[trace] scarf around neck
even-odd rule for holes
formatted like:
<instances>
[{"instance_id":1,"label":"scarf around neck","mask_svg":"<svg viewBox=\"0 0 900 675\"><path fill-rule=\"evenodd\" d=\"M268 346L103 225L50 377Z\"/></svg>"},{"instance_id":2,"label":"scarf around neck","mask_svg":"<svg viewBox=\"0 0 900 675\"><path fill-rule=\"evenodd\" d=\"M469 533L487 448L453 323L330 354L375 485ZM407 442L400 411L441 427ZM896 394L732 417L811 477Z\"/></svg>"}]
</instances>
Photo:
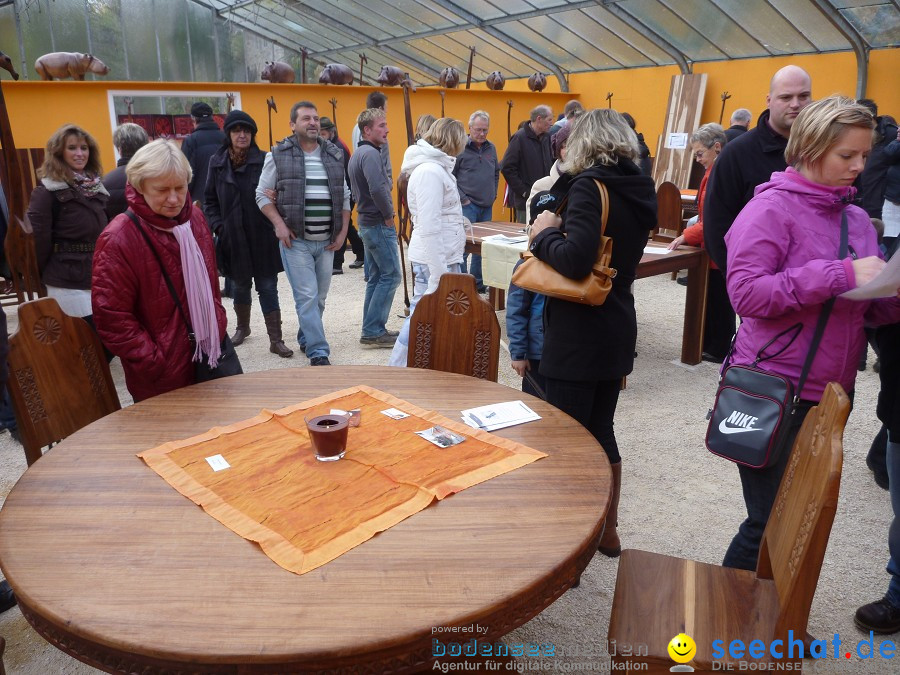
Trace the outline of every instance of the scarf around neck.
<instances>
[{"instance_id":1,"label":"scarf around neck","mask_svg":"<svg viewBox=\"0 0 900 675\"><path fill-rule=\"evenodd\" d=\"M71 185L81 194L87 198L96 197L101 191L105 192L101 181L100 176L86 173L81 173L72 171L72 176Z\"/></svg>"},{"instance_id":2,"label":"scarf around neck","mask_svg":"<svg viewBox=\"0 0 900 675\"><path fill-rule=\"evenodd\" d=\"M178 216L174 219L159 215L150 208L143 196L128 183L126 190L126 198L129 206L139 218L154 227L172 233L179 246L181 268L188 305L187 311L196 342L192 361L199 361L205 353L211 369L217 366L221 353L221 337L219 331L215 304L205 260L191 228L191 217L193 206L187 194L185 204Z\"/></svg>"}]
</instances>

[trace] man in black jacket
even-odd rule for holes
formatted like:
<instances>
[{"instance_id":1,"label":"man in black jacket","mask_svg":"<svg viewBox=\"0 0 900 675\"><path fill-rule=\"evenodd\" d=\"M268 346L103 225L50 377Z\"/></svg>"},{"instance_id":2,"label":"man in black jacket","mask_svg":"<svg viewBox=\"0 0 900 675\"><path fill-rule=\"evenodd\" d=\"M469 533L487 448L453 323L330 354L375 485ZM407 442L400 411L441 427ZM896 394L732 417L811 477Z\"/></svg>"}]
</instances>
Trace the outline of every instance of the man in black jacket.
<instances>
[{"instance_id":1,"label":"man in black jacket","mask_svg":"<svg viewBox=\"0 0 900 675\"><path fill-rule=\"evenodd\" d=\"M550 148L548 131L553 123L553 112L549 106L539 105L531 111L530 122L512 136L501 164L501 171L507 181L519 223L525 223L525 207L532 185L535 181L548 175L553 162L552 154Z\"/></svg>"},{"instance_id":2,"label":"man in black jacket","mask_svg":"<svg viewBox=\"0 0 900 675\"><path fill-rule=\"evenodd\" d=\"M885 153L885 148L893 141L897 139L898 126L891 116L879 116L877 105L872 99L861 99L857 102L866 107L871 111L876 123L874 143L860 178L860 189L861 205L871 218L882 218L882 214L887 182L887 173L892 161Z\"/></svg>"},{"instance_id":3,"label":"man in black jacket","mask_svg":"<svg viewBox=\"0 0 900 675\"><path fill-rule=\"evenodd\" d=\"M799 66L789 65L776 72L772 79L767 97L767 109L760 116L755 128L726 144L715 164L709 180L704 207L704 240L709 256L725 274L727 258L724 237L739 213L754 195L757 186L768 181L773 172L786 170L784 154L791 128L801 109L811 102L811 77Z\"/></svg>"},{"instance_id":4,"label":"man in black jacket","mask_svg":"<svg viewBox=\"0 0 900 675\"><path fill-rule=\"evenodd\" d=\"M188 187L192 200L203 203L210 159L223 144L225 136L213 118L213 110L207 103L197 102L191 106L191 114L194 125L194 131L183 140L182 151L188 159L194 175Z\"/></svg>"},{"instance_id":5,"label":"man in black jacket","mask_svg":"<svg viewBox=\"0 0 900 675\"><path fill-rule=\"evenodd\" d=\"M752 116L749 110L745 108L739 108L734 111L730 119L730 127L724 131L726 138L729 143L748 131L749 125L752 119Z\"/></svg>"},{"instance_id":6,"label":"man in black jacket","mask_svg":"<svg viewBox=\"0 0 900 675\"><path fill-rule=\"evenodd\" d=\"M107 216L110 221L116 216L127 211L125 192L127 182L125 173L127 164L138 149L146 145L149 141L146 131L138 125L133 123L124 123L116 128L113 135L113 142L120 156L116 168L105 175L102 181L110 195L105 208Z\"/></svg>"}]
</instances>

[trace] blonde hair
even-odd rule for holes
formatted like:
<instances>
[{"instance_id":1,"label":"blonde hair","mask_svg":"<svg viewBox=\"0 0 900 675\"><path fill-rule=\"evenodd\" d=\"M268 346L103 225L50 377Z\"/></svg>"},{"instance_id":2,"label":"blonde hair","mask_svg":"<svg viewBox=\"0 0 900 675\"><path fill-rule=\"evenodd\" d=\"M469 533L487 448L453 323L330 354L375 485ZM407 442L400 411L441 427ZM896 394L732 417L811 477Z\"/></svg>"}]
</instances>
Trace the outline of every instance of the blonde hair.
<instances>
[{"instance_id":1,"label":"blonde hair","mask_svg":"<svg viewBox=\"0 0 900 675\"><path fill-rule=\"evenodd\" d=\"M611 109L594 109L579 116L569 123L573 125L571 133L566 144L566 158L560 165L559 171L575 175L597 164L616 165L620 157L635 161L639 155L637 136L622 115Z\"/></svg>"},{"instance_id":2,"label":"blonde hair","mask_svg":"<svg viewBox=\"0 0 900 675\"><path fill-rule=\"evenodd\" d=\"M126 177L128 181L138 192L142 192L144 180L173 175L183 180L186 186L192 178L192 171L189 161L177 145L172 140L158 139L138 149L126 167Z\"/></svg>"},{"instance_id":3,"label":"blonde hair","mask_svg":"<svg viewBox=\"0 0 900 675\"><path fill-rule=\"evenodd\" d=\"M849 98L838 95L833 95L808 105L801 110L792 126L784 157L788 164L798 169L802 166L808 167L818 161L838 140L847 127L856 127L874 130L875 122L870 110Z\"/></svg>"},{"instance_id":4,"label":"blonde hair","mask_svg":"<svg viewBox=\"0 0 900 675\"><path fill-rule=\"evenodd\" d=\"M423 138L425 134L431 127L436 120L435 116L430 114L424 114L418 117L415 132L416 139Z\"/></svg>"},{"instance_id":5,"label":"blonde hair","mask_svg":"<svg viewBox=\"0 0 900 675\"><path fill-rule=\"evenodd\" d=\"M68 137L73 135L80 139L84 139L88 146L89 151L88 160L84 170L86 174L97 176L103 175L102 169L99 148L94 138L82 128L74 124L66 124L59 128L50 138L47 142L44 161L37 171L38 178L46 178L61 182L70 182L72 171L64 159L64 152Z\"/></svg>"},{"instance_id":6,"label":"blonde hair","mask_svg":"<svg viewBox=\"0 0 900 675\"><path fill-rule=\"evenodd\" d=\"M372 127L377 121L386 117L386 112L380 108L369 108L362 111L357 118L357 125L361 133L361 135L366 127Z\"/></svg>"},{"instance_id":7,"label":"blonde hair","mask_svg":"<svg viewBox=\"0 0 900 675\"><path fill-rule=\"evenodd\" d=\"M451 156L458 156L464 148L467 137L462 123L456 119L444 117L436 120L422 138L437 149Z\"/></svg>"}]
</instances>

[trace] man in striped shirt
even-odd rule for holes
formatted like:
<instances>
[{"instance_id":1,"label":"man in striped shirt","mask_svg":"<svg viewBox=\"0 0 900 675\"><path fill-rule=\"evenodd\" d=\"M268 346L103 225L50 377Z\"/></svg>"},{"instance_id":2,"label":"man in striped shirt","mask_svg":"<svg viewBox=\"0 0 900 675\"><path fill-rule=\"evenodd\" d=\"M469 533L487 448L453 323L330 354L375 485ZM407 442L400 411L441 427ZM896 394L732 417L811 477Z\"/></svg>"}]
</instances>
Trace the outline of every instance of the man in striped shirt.
<instances>
[{"instance_id":1,"label":"man in striped shirt","mask_svg":"<svg viewBox=\"0 0 900 675\"><path fill-rule=\"evenodd\" d=\"M292 107L290 124L293 134L276 145L266 157L256 193L256 201L264 215L271 221L280 244L282 262L293 292L300 328L298 335L301 351L305 351L312 366L329 365L330 348L325 337L322 316L331 281L334 251L345 240L350 216L350 192L345 180L342 150L319 136L319 116L315 104L303 100ZM276 198L272 201L266 191L274 191Z\"/></svg>"}]
</instances>

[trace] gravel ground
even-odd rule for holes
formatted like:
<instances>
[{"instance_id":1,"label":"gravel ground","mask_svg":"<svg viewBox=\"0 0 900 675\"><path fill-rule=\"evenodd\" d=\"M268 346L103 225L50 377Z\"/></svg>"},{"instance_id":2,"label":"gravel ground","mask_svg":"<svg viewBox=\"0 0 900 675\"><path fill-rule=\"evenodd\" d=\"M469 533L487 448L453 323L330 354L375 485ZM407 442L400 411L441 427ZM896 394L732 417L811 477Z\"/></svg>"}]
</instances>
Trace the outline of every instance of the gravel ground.
<instances>
[{"instance_id":1,"label":"gravel ground","mask_svg":"<svg viewBox=\"0 0 900 675\"><path fill-rule=\"evenodd\" d=\"M688 367L678 364L685 289L664 275L635 283L639 327L636 366L618 403L617 436L623 457L623 490L619 518L623 546L690 558L718 564L744 513L736 467L712 455L704 449L705 416L716 389L717 371L711 363ZM838 634L844 646L854 646L866 636L854 627L852 618L857 605L879 598L886 588L887 532L891 517L889 494L876 486L864 462L868 446L878 427L873 410L879 384L870 366L874 356L869 353L870 367L858 376L854 410L845 431L845 458L840 503L811 613L809 631L822 639ZM604 655L607 651L606 637L617 563L598 554L586 569L579 588L571 590L534 619L507 636L506 643L552 644L559 650ZM334 364L385 364L390 351L364 349L358 343L364 287L362 270L348 270L334 277L324 319ZM99 672L66 656L36 635L16 607L0 616L0 632L7 640L5 660L8 673L34 675ZM274 368L309 366L298 349L290 360L269 354L264 324L257 305L252 314L252 335L238 350L245 372ZM0 494L5 496L25 469L23 451L5 432L0 435ZM881 659L862 660L855 655L849 660L815 662L816 673L900 673L900 667ZM279 286L286 336L296 333L297 322L288 284L282 275ZM519 389L520 381L509 366L509 355L501 348L500 383ZM117 359L111 366L123 407L132 403ZM571 669L609 661L602 656L569 658ZM402 285L394 301L394 317L401 312L403 301ZM402 321L395 317L388 326L398 330ZM12 333L17 319L8 311ZM500 324L505 325L505 312L499 312ZM296 350L295 340L287 339L288 346ZM233 330L233 317L229 315L229 331Z\"/></svg>"}]
</instances>

